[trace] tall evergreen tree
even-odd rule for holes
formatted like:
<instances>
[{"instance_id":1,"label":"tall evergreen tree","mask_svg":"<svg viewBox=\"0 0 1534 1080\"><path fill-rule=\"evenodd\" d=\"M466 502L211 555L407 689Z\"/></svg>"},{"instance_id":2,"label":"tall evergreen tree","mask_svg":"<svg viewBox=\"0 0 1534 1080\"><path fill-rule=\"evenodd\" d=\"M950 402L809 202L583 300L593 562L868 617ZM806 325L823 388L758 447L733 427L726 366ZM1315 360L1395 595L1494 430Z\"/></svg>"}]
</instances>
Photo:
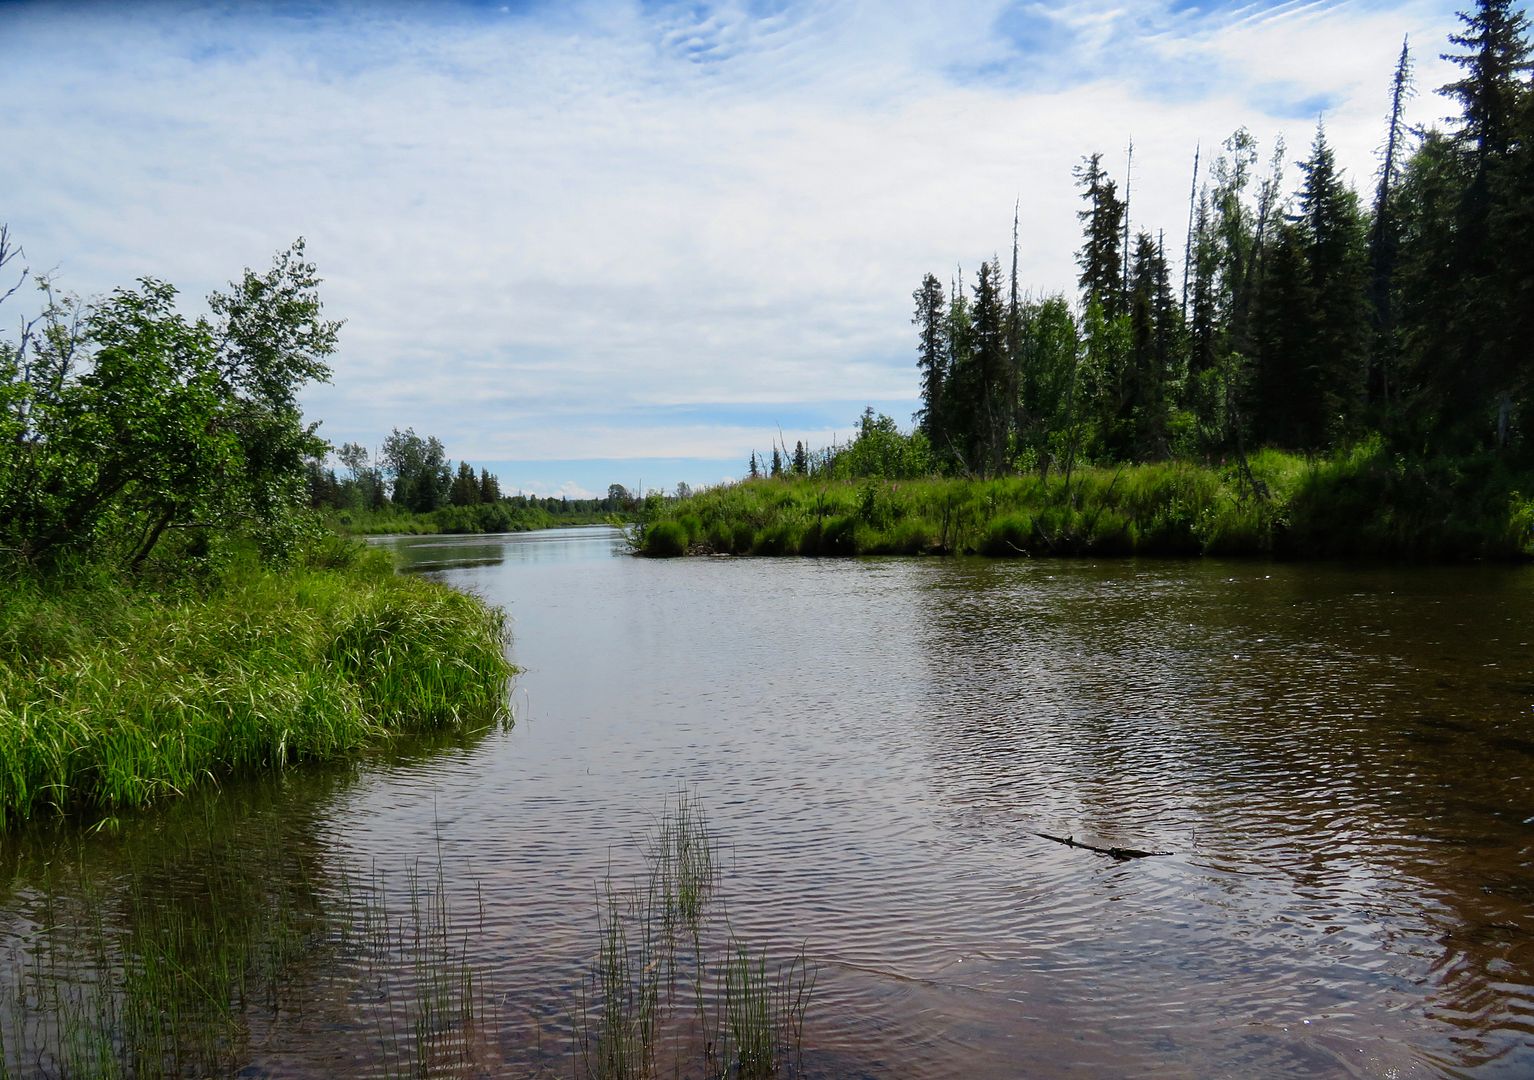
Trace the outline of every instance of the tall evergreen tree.
<instances>
[{"instance_id":1,"label":"tall evergreen tree","mask_svg":"<svg viewBox=\"0 0 1534 1080\"><path fill-rule=\"evenodd\" d=\"M1521 95L1526 89L1524 77L1530 69L1529 23L1527 17L1513 6L1511 0L1478 0L1474 11L1457 13L1465 32L1450 35L1449 41L1467 52L1443 54L1442 58L1464 69L1464 77L1443 87L1441 91L1460 100L1462 112L1457 141L1473 155L1478 178L1492 162L1508 155Z\"/></svg>"},{"instance_id":2,"label":"tall evergreen tree","mask_svg":"<svg viewBox=\"0 0 1534 1080\"><path fill-rule=\"evenodd\" d=\"M977 426L982 407L983 382L974 359L973 328L970 303L963 287L961 271L957 280L951 283L946 321L947 371L943 396L943 443L933 445L934 454L966 471L979 468L971 455L977 435Z\"/></svg>"},{"instance_id":3,"label":"tall evergreen tree","mask_svg":"<svg viewBox=\"0 0 1534 1080\"><path fill-rule=\"evenodd\" d=\"M1465 296L1458 331L1475 369L1468 405L1471 413L1494 412L1493 432L1498 445L1506 443L1512 415L1527 364L1528 342L1509 335L1507 318L1517 288L1497 257L1507 252L1505 237L1492 236L1492 220L1506 216L1507 200L1525 204L1534 194L1509 180L1519 174L1515 155L1531 151L1514 143L1521 102L1530 92L1526 76L1531 69L1528 18L1508 0L1479 0L1474 11L1457 15L1466 29L1449 40L1467 52L1442 57L1464 69L1463 77L1441 89L1461 102L1461 126L1455 137L1456 144L1469 158L1470 181L1462 196L1453 269Z\"/></svg>"},{"instance_id":4,"label":"tall evergreen tree","mask_svg":"<svg viewBox=\"0 0 1534 1080\"><path fill-rule=\"evenodd\" d=\"M1324 427L1320 355L1316 338L1316 298L1305 230L1300 222L1281 220L1275 229L1264 264L1262 285L1253 314L1253 341L1255 364L1247 409L1255 442L1295 449L1311 448L1321 444Z\"/></svg>"},{"instance_id":5,"label":"tall evergreen tree","mask_svg":"<svg viewBox=\"0 0 1534 1080\"><path fill-rule=\"evenodd\" d=\"M1298 165L1305 178L1298 196L1299 222L1305 242L1311 289L1315 299L1313 336L1321 418L1318 429L1310 434L1314 446L1336 443L1355 433L1364 403L1369 337L1369 312L1367 306L1365 228L1355 192L1343 183L1322 124L1318 123L1310 157Z\"/></svg>"},{"instance_id":6,"label":"tall evergreen tree","mask_svg":"<svg viewBox=\"0 0 1534 1080\"><path fill-rule=\"evenodd\" d=\"M1492 226L1511 223L1531 196L1517 181L1521 148L1516 137L1521 101L1528 94L1529 22L1505 0L1480 0L1473 11L1458 15L1465 29L1449 40L1466 51L1444 57L1464 70L1461 78L1442 89L1460 103L1459 128L1446 136L1429 135L1413 159L1403 185L1403 231L1400 299L1411 380L1410 418L1417 438L1432 437L1441 448L1460 449L1509 443L1528 364L1527 340L1513 336L1519 280L1517 236L1500 235Z\"/></svg>"},{"instance_id":7,"label":"tall evergreen tree","mask_svg":"<svg viewBox=\"0 0 1534 1080\"><path fill-rule=\"evenodd\" d=\"M500 501L501 495L498 479L495 475L489 473L487 469L481 468L478 483L481 503L494 503Z\"/></svg>"},{"instance_id":8,"label":"tall evergreen tree","mask_svg":"<svg viewBox=\"0 0 1534 1080\"><path fill-rule=\"evenodd\" d=\"M1006 315L999 281L999 260L981 264L974 290L972 324L974 364L979 383L976 404L979 410L972 428L972 440L969 448L971 463L990 475L1000 472L1005 464L1006 435L1011 416L1010 404L1004 397L1009 381L1009 364L1006 336Z\"/></svg>"},{"instance_id":9,"label":"tall evergreen tree","mask_svg":"<svg viewBox=\"0 0 1534 1080\"><path fill-rule=\"evenodd\" d=\"M943 406L951 359L947 338L946 301L942 285L934 275L927 273L912 295L915 308L911 322L918 328L918 367L921 373L921 408L916 417L919 428L924 432L932 446L941 447L948 441Z\"/></svg>"},{"instance_id":10,"label":"tall evergreen tree","mask_svg":"<svg viewBox=\"0 0 1534 1080\"><path fill-rule=\"evenodd\" d=\"M1380 407L1387 406L1391 398L1398 347L1393 306L1393 289L1400 242L1400 226L1395 194L1399 185L1405 151L1406 131L1403 112L1405 102L1412 92L1411 61L1408 40L1403 38L1402 48L1392 80L1391 105L1374 203L1369 243L1369 288L1373 333L1367 395L1369 402Z\"/></svg>"},{"instance_id":11,"label":"tall evergreen tree","mask_svg":"<svg viewBox=\"0 0 1534 1080\"><path fill-rule=\"evenodd\" d=\"M474 470L467 461L460 461L449 492L449 502L455 506L464 506L477 504L480 500L479 484Z\"/></svg>"},{"instance_id":12,"label":"tall evergreen tree","mask_svg":"<svg viewBox=\"0 0 1534 1080\"><path fill-rule=\"evenodd\" d=\"M1124 299L1121 236L1125 218L1125 207L1118 197L1116 185L1101 167L1101 154L1093 154L1083 159L1073 172L1087 207L1076 214L1083 225L1084 239L1076 257L1080 273L1078 279L1084 306L1096 301L1102 308L1106 317L1111 318L1124 312Z\"/></svg>"}]
</instances>

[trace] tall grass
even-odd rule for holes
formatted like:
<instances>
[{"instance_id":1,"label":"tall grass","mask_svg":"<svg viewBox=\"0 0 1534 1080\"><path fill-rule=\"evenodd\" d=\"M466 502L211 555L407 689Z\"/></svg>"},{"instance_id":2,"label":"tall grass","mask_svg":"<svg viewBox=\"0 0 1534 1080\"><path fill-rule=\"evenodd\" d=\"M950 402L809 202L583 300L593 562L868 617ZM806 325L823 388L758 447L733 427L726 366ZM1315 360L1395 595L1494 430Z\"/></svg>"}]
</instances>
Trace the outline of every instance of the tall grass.
<instances>
[{"instance_id":1,"label":"tall grass","mask_svg":"<svg viewBox=\"0 0 1534 1080\"><path fill-rule=\"evenodd\" d=\"M370 552L345 565L302 567L281 571L240 564L209 586L157 593L94 574L11 579L0 593L0 829L42 812L112 811L141 806L241 770L274 769L301 760L334 757L394 733L503 718L510 667L504 656L504 615L473 598L419 578L395 575L384 554Z\"/></svg>"},{"instance_id":2,"label":"tall grass","mask_svg":"<svg viewBox=\"0 0 1534 1080\"><path fill-rule=\"evenodd\" d=\"M580 1074L590 1080L632 1080L678 1074L752 1080L799 1075L801 1069L804 1026L815 978L802 949L785 962L771 962L765 949L754 948L733 932L720 893L722 878L717 847L698 799L680 794L642 845L647 874L630 889L618 889L610 878L603 883L598 949L576 1003L575 1026Z\"/></svg>"},{"instance_id":3,"label":"tall grass","mask_svg":"<svg viewBox=\"0 0 1534 1080\"><path fill-rule=\"evenodd\" d=\"M934 478L905 481L834 481L797 477L746 481L702 491L659 508L634 534L637 552L659 558L693 553L841 556L889 554L979 554L998 557L1065 555L1272 555L1288 557L1465 558L1517 559L1534 557L1534 477L1494 458L1409 462L1389 455L1376 440L1320 460L1264 449L1245 462L1210 466L1179 462L1075 469L1071 477Z\"/></svg>"}]
</instances>

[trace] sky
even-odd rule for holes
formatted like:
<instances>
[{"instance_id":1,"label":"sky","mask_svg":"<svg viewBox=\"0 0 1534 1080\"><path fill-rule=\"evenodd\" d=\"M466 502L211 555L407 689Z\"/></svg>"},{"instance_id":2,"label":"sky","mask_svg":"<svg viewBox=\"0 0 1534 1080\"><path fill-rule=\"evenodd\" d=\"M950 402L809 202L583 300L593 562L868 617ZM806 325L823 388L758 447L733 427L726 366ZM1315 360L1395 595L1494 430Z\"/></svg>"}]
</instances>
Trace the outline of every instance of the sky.
<instances>
[{"instance_id":1,"label":"sky","mask_svg":"<svg viewBox=\"0 0 1534 1080\"><path fill-rule=\"evenodd\" d=\"M1098 151L1123 192L1126 168L1133 228L1164 232L1179 265L1195 146L1205 162L1240 125L1256 135L1265 161L1281 136L1290 162L1305 158L1320 119L1350 181L1371 190L1395 60L1409 34L1419 90L1407 118L1431 125L1454 111L1434 90L1452 77L1442 59L1458 3L1418 0L1114 0L1067 2L809 0L776 2L60 3L0 1L0 215L34 267L84 297L149 276L176 283L191 314L209 293L304 236L328 317L345 320L330 383L306 389L302 406L327 439L377 448L395 427L441 438L450 456L496 472L505 491L586 498L620 482L633 491L713 484L741 476L752 450L845 442L867 404L908 426L918 405L911 293L927 272L972 283L982 260L1010 256L1016 207L1022 286L1034 295L1075 292L1078 195L1070 173L1084 155ZM0 307L0 334L13 333L21 308Z\"/></svg>"}]
</instances>

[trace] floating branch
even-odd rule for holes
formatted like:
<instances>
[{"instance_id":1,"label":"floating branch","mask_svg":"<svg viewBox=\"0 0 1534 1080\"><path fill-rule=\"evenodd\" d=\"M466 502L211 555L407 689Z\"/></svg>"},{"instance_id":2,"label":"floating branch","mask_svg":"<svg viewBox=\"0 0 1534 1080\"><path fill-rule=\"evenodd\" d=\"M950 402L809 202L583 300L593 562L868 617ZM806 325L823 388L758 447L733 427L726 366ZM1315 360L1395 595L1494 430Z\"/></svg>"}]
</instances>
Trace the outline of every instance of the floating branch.
<instances>
[{"instance_id":1,"label":"floating branch","mask_svg":"<svg viewBox=\"0 0 1534 1080\"><path fill-rule=\"evenodd\" d=\"M1149 851L1130 848L1112 847L1104 847L1077 841L1073 837L1064 837L1038 832L1037 836L1069 847L1084 849L1120 860L1136 859L1149 857L1168 856L1174 853L1166 851Z\"/></svg>"}]
</instances>

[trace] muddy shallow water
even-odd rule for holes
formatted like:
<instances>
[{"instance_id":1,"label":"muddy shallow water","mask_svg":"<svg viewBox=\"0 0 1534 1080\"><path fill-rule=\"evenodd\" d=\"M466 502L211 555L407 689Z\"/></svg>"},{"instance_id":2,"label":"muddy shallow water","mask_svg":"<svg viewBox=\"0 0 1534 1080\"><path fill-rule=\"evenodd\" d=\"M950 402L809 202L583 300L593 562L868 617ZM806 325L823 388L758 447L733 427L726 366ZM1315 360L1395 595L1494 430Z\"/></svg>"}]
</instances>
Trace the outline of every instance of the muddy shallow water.
<instances>
[{"instance_id":1,"label":"muddy shallow water","mask_svg":"<svg viewBox=\"0 0 1534 1080\"><path fill-rule=\"evenodd\" d=\"M95 904L136 866L157 866L167 897L187 883L244 879L296 911L336 904L340 877L394 874L429 855L474 925L466 957L496 1008L474 1037L482 1069L503 1075L568 1074L569 997L593 948L596 881L631 866L635 839L679 788L696 791L723 846L731 926L774 951L804 953L819 974L805 1027L805 1067L814 1076L919 1077L1087 1076L1534 1075L1534 568L1365 568L1249 562L629 559L612 530L585 529L508 536L388 540L409 564L505 606L513 617L515 727L435 740L353 763L239 785L95 832L45 827L0 846L0 931L14 966L52 909ZM313 954L281 1008L252 1006L241 1030L247 1075L378 1071L348 1012L367 996ZM1168 854L1122 861L1044 840L1038 833Z\"/></svg>"}]
</instances>

